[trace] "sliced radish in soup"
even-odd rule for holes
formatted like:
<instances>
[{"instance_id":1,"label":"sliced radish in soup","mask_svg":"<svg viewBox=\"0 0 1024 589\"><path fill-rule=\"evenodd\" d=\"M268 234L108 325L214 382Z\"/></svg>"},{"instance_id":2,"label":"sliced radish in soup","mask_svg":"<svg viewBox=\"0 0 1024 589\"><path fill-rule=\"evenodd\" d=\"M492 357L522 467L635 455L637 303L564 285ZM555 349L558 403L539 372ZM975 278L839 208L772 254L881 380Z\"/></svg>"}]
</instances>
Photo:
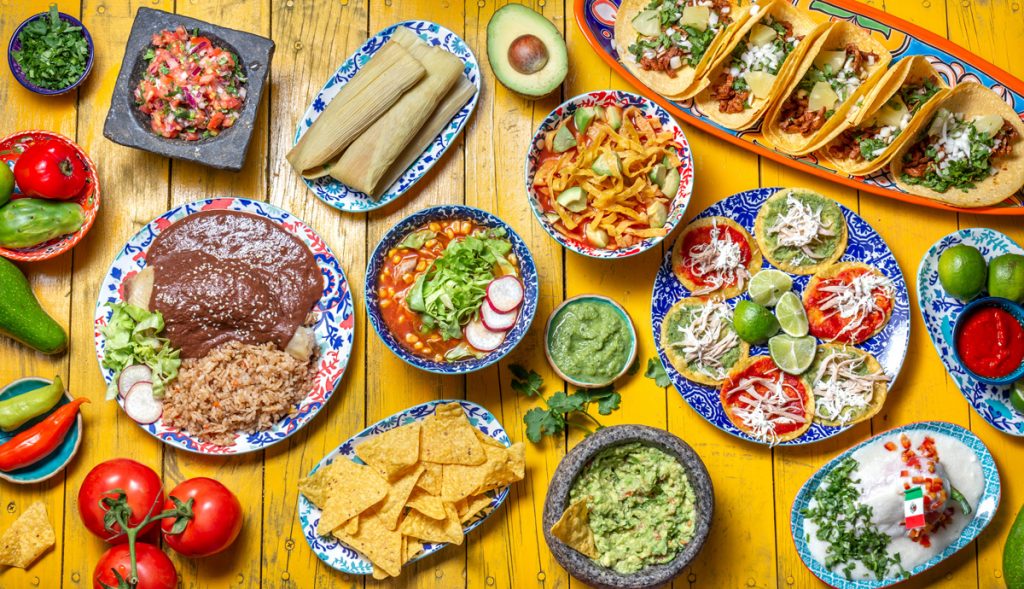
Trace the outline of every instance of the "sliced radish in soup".
<instances>
[{"instance_id":1,"label":"sliced radish in soup","mask_svg":"<svg viewBox=\"0 0 1024 589\"><path fill-rule=\"evenodd\" d=\"M522 304L524 296L524 290L521 282L516 278L512 276L504 276L490 282L487 288L486 300L494 310L500 313L508 313L514 311Z\"/></svg>"},{"instance_id":2,"label":"sliced radish in soup","mask_svg":"<svg viewBox=\"0 0 1024 589\"><path fill-rule=\"evenodd\" d=\"M507 331L514 325L518 316L518 309L507 313L501 313L497 311L489 304L482 304L480 308L480 317L484 325L489 329L493 331Z\"/></svg>"},{"instance_id":3,"label":"sliced radish in soup","mask_svg":"<svg viewBox=\"0 0 1024 589\"><path fill-rule=\"evenodd\" d=\"M138 382L129 390L124 399L124 408L127 415L138 423L145 425L156 422L162 415L162 402L154 398L152 384L148 382Z\"/></svg>"},{"instance_id":4,"label":"sliced radish in soup","mask_svg":"<svg viewBox=\"0 0 1024 589\"><path fill-rule=\"evenodd\" d=\"M505 338L505 333L502 331L494 331L487 328L479 318L475 318L465 327L465 333L467 341L470 345L479 350L485 352L489 352L495 350L501 345Z\"/></svg>"},{"instance_id":5,"label":"sliced radish in soup","mask_svg":"<svg viewBox=\"0 0 1024 589\"><path fill-rule=\"evenodd\" d=\"M146 365L140 364L125 367L120 374L118 378L118 392L123 398L133 386L140 382L150 383L152 379L152 370Z\"/></svg>"}]
</instances>

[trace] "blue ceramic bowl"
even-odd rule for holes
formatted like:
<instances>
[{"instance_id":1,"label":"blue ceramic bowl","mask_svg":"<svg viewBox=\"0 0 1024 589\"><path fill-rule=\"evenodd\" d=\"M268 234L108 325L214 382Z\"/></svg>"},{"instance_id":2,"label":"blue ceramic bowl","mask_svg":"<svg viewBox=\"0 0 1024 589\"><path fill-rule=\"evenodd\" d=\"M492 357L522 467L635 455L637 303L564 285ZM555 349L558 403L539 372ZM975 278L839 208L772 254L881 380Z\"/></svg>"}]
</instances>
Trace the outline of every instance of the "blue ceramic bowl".
<instances>
[{"instance_id":1,"label":"blue ceramic bowl","mask_svg":"<svg viewBox=\"0 0 1024 589\"><path fill-rule=\"evenodd\" d=\"M1021 305L1007 299L996 297L985 297L973 301L963 307L954 325L953 336L953 341L950 346L955 360L968 375L981 382L992 385L1008 385L1024 377L1024 362L1013 371L1005 376L997 378L986 377L977 374L969 369L960 356L956 343L959 338L965 322L968 317L981 308L994 307L1001 308L1013 315L1024 327L1024 309Z\"/></svg>"},{"instance_id":2,"label":"blue ceramic bowl","mask_svg":"<svg viewBox=\"0 0 1024 589\"><path fill-rule=\"evenodd\" d=\"M567 299L554 309L548 318L545 328L544 350L548 363L559 377L573 385L584 388L596 388L610 384L623 376L633 364L636 359L637 351L637 335L634 323L626 310L617 302L607 297L594 294L584 294ZM574 305L583 302L591 302L611 307L622 319L628 331L630 353L624 365L615 375L606 380L590 381L580 380L564 372L560 366L554 361L550 349L554 326L558 323L558 319L565 310Z\"/></svg>"},{"instance_id":3,"label":"blue ceramic bowl","mask_svg":"<svg viewBox=\"0 0 1024 589\"><path fill-rule=\"evenodd\" d=\"M58 14L60 19L74 26L80 27L86 41L88 49L88 55L85 69L79 78L69 86L58 89L50 89L37 86L27 80L20 66L14 58L13 52L21 49L19 37L23 29L31 22L44 18L48 18L48 13L44 12L35 15L22 22L11 37L8 49L8 56L9 66L16 80L27 89L40 95L53 96L64 94L80 86L89 75L94 65L94 44L90 34L81 21L67 14L60 12Z\"/></svg>"},{"instance_id":4,"label":"blue ceramic bowl","mask_svg":"<svg viewBox=\"0 0 1024 589\"><path fill-rule=\"evenodd\" d=\"M376 333L394 354L409 364L426 371L441 374L463 374L479 370L496 362L507 354L520 342L532 323L535 314L539 296L537 271L531 254L522 238L507 224L491 213L472 207L460 205L444 205L425 209L410 215L398 223L387 232L378 244L370 257L366 272L365 289L367 316ZM389 250L394 247L411 232L432 221L445 221L455 219L471 220L486 227L505 229L513 251L519 262L520 278L524 288L524 299L518 318L499 347L481 358L444 362L437 362L412 353L405 348L390 331L383 319L379 305L377 280Z\"/></svg>"},{"instance_id":5,"label":"blue ceramic bowl","mask_svg":"<svg viewBox=\"0 0 1024 589\"><path fill-rule=\"evenodd\" d=\"M42 482L60 473L77 453L82 437L82 418L79 412L74 424L58 447L40 461L21 469L8 472L0 472L0 479L17 484L30 484ZM0 401L12 398L50 384L52 380L30 377L14 381L0 390ZM0 432L0 445L15 436L40 422L55 409L70 402L73 398L65 390L65 395L49 413L31 420L12 432Z\"/></svg>"}]
</instances>

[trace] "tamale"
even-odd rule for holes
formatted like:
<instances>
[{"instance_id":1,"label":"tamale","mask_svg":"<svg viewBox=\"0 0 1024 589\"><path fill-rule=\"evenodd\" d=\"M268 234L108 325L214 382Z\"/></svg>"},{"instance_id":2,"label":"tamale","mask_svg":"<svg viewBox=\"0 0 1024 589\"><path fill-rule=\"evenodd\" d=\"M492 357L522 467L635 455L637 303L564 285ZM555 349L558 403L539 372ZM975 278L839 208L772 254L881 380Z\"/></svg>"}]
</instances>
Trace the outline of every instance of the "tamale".
<instances>
[{"instance_id":1,"label":"tamale","mask_svg":"<svg viewBox=\"0 0 1024 589\"><path fill-rule=\"evenodd\" d=\"M395 104L404 93L419 82L426 74L426 68L399 42L388 42L376 53L337 94L298 142L285 157L300 174L316 176L315 169L331 161Z\"/></svg>"},{"instance_id":2,"label":"tamale","mask_svg":"<svg viewBox=\"0 0 1024 589\"><path fill-rule=\"evenodd\" d=\"M457 57L441 48L428 45L408 29L401 27L394 32L393 40L402 44L411 43L410 53L422 63L427 72L424 78L406 93L382 116L355 140L329 168L330 175L353 189L369 194L374 194L380 181L421 128L463 72L464 64Z\"/></svg>"},{"instance_id":3,"label":"tamale","mask_svg":"<svg viewBox=\"0 0 1024 589\"><path fill-rule=\"evenodd\" d=\"M475 86L464 76L460 76L457 82L431 116L393 164L377 187L373 197L378 198L405 173L409 166L419 159L423 152L436 138L439 133L446 127L453 116L458 113L476 92Z\"/></svg>"}]
</instances>

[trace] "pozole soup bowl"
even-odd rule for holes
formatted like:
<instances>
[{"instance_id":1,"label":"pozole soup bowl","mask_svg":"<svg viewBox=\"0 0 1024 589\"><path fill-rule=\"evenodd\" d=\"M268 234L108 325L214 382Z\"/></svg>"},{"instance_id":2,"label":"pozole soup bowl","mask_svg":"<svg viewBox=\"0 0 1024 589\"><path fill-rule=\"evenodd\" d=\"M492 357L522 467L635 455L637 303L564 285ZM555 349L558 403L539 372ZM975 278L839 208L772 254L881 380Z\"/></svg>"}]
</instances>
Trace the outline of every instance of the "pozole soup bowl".
<instances>
[{"instance_id":1,"label":"pozole soup bowl","mask_svg":"<svg viewBox=\"0 0 1024 589\"><path fill-rule=\"evenodd\" d=\"M1024 361L1009 373L1000 377L989 377L980 375L968 368L960 353L958 343L967 319L975 313L986 308L999 308L1004 310L1014 317L1024 327L1024 306L1004 298L994 297L984 297L973 301L963 307L955 322L953 332L953 338L950 344L955 360L969 376L983 383L991 385L1008 385L1024 377Z\"/></svg>"},{"instance_id":2,"label":"pozole soup bowl","mask_svg":"<svg viewBox=\"0 0 1024 589\"><path fill-rule=\"evenodd\" d=\"M503 357L519 343L528 330L534 318L539 295L537 271L531 254L522 238L506 223L491 213L476 208L460 205L445 205L425 209L412 214L402 220L387 232L378 244L370 257L366 272L365 291L367 314L369 321L380 338L393 353L408 364L429 372L444 374L463 374L479 370L496 362ZM391 251L411 233L432 222L443 222L452 220L471 221L484 227L504 229L518 265L519 279L523 288L523 297L514 324L506 331L504 340L493 350L468 359L439 361L416 354L409 350L390 329L383 316L382 303L404 305L404 297L387 296L382 300L378 283Z\"/></svg>"}]
</instances>

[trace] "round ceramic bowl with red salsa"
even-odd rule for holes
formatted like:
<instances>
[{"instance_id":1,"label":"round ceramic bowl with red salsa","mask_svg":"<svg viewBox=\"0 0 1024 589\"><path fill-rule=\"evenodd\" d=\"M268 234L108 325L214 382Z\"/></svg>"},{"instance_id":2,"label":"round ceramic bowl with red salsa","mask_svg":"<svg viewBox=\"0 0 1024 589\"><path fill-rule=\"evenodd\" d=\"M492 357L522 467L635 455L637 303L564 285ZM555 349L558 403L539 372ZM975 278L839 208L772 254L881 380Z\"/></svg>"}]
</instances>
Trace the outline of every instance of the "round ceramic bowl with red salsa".
<instances>
[{"instance_id":1,"label":"round ceramic bowl with red salsa","mask_svg":"<svg viewBox=\"0 0 1024 589\"><path fill-rule=\"evenodd\" d=\"M435 373L458 374L474 371L496 362L520 342L533 320L538 297L537 273L531 254L520 237L498 217L479 209L458 205L445 205L422 210L405 218L387 232L372 254L366 271L366 302L369 321L385 344L400 358L413 366Z\"/></svg>"},{"instance_id":2,"label":"round ceramic bowl with red salsa","mask_svg":"<svg viewBox=\"0 0 1024 589\"><path fill-rule=\"evenodd\" d=\"M624 91L600 90L570 98L549 114L536 132L526 158L525 176L528 198L533 212L546 231L564 247L586 256L605 259L616 259L636 255L656 246L681 220L689 202L693 187L693 162L688 142L680 126L665 110L647 98Z\"/></svg>"},{"instance_id":3,"label":"round ceramic bowl with red salsa","mask_svg":"<svg viewBox=\"0 0 1024 589\"><path fill-rule=\"evenodd\" d=\"M971 302L963 308L954 325L953 342L954 357L969 375L984 383L992 385L1008 385L1024 377L1024 307L1010 300L996 297L985 297Z\"/></svg>"}]
</instances>

